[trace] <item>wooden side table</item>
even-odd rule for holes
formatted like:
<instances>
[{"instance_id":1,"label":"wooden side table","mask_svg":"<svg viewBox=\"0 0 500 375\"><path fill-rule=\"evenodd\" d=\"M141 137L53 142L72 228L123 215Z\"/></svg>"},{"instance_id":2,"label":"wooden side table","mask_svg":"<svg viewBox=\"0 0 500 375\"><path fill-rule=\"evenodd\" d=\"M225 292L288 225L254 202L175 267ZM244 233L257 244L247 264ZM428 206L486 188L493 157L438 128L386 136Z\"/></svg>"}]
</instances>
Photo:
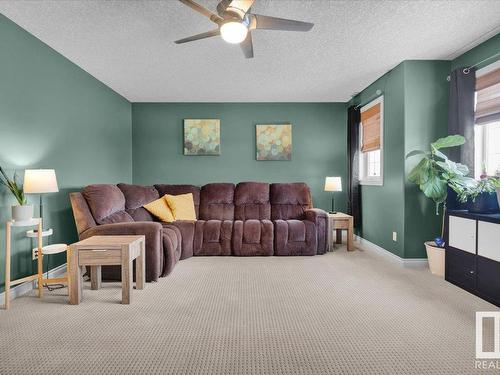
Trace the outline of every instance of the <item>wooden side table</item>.
<instances>
[{"instance_id":1,"label":"wooden side table","mask_svg":"<svg viewBox=\"0 0 500 375\"><path fill-rule=\"evenodd\" d=\"M5 294L4 292L5 301L4 308L7 310L10 306L10 288L12 286L36 280L38 281L38 297L43 297L43 282L42 284L43 270L42 257L38 257L37 266L37 273L32 275L15 280L10 280L11 258L11 232L13 227L20 227L37 226L37 243L38 253L40 253L43 245L42 240L42 220L38 218L25 221L7 221L6 226L6 242L5 265Z\"/></svg>"},{"instance_id":2,"label":"wooden side table","mask_svg":"<svg viewBox=\"0 0 500 375\"><path fill-rule=\"evenodd\" d=\"M353 217L349 215L339 212L334 214L328 213L329 220L328 241L329 247L329 251L333 251L333 238L332 231L335 230L336 232L336 243L341 245L342 241L342 230L347 230L347 251L354 251L353 242Z\"/></svg>"},{"instance_id":3,"label":"wooden side table","mask_svg":"<svg viewBox=\"0 0 500 375\"><path fill-rule=\"evenodd\" d=\"M81 266L91 266L91 289L96 290L100 288L101 270L101 265L121 265L122 291L122 304L130 304L133 279L133 260L136 259L136 289L143 289L145 284L145 235L121 235L119 236L94 236L71 245L69 249L70 254L69 273L69 294L70 304L78 305L82 299L82 283Z\"/></svg>"}]
</instances>

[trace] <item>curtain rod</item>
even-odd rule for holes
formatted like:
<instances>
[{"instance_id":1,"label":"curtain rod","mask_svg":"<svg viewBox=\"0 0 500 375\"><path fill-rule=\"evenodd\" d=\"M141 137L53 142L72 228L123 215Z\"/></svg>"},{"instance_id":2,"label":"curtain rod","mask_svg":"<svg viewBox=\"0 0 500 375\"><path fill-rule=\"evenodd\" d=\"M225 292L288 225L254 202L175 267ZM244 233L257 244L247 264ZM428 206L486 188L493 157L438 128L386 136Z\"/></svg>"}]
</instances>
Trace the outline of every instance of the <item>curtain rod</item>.
<instances>
[{"instance_id":1,"label":"curtain rod","mask_svg":"<svg viewBox=\"0 0 500 375\"><path fill-rule=\"evenodd\" d=\"M367 98L364 102L364 103L359 104L354 107L357 109L367 104L373 100L375 98L381 95L383 90L377 89L374 94L373 94Z\"/></svg>"},{"instance_id":2,"label":"curtain rod","mask_svg":"<svg viewBox=\"0 0 500 375\"><path fill-rule=\"evenodd\" d=\"M471 69L478 66L487 61L498 56L500 56L500 52L499 52L480 61L463 69L463 73L465 74L469 74ZM447 81L450 81L451 79L450 75L447 76Z\"/></svg>"}]
</instances>

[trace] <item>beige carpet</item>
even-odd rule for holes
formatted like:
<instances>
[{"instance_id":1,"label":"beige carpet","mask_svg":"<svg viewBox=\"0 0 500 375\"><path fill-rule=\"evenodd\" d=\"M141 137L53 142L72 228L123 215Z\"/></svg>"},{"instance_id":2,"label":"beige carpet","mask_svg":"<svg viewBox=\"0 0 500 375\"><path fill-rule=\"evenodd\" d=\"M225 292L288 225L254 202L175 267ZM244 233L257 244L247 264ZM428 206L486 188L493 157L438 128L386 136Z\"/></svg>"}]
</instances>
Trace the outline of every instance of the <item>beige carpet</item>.
<instances>
[{"instance_id":1,"label":"beige carpet","mask_svg":"<svg viewBox=\"0 0 500 375\"><path fill-rule=\"evenodd\" d=\"M101 291L91 291L86 284L82 305L70 306L62 291L49 293L41 300L29 295L14 300L10 311L0 311L0 374L342 374L474 374L474 311L497 310L497 308L430 274L426 270L402 268L386 258L368 251L347 252L341 248L324 256L300 257L239 258L235 257L193 258L181 262L170 276L147 286L144 291L134 291L132 305L121 305L119 283L106 284Z\"/></svg>"}]
</instances>

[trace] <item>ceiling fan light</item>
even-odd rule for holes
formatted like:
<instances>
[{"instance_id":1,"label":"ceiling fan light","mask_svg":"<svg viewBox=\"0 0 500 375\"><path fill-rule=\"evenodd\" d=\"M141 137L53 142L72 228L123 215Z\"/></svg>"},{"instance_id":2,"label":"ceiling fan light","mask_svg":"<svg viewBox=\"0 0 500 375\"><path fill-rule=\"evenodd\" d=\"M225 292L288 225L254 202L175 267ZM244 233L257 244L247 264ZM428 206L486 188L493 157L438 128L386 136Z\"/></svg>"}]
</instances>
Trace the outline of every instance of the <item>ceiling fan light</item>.
<instances>
[{"instance_id":1,"label":"ceiling fan light","mask_svg":"<svg viewBox=\"0 0 500 375\"><path fill-rule=\"evenodd\" d=\"M244 41L248 33L248 29L243 23L235 21L231 21L221 25L220 30L221 35L223 39L227 42L232 44L236 44L240 43Z\"/></svg>"}]
</instances>

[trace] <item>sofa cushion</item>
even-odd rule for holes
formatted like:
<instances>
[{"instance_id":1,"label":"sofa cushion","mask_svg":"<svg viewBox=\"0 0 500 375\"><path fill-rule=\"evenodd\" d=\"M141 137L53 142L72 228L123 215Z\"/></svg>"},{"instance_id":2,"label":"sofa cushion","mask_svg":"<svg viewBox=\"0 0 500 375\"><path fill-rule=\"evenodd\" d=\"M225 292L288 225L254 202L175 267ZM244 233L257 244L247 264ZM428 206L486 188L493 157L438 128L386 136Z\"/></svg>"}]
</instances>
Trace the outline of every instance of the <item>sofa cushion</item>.
<instances>
[{"instance_id":1,"label":"sofa cushion","mask_svg":"<svg viewBox=\"0 0 500 375\"><path fill-rule=\"evenodd\" d=\"M193 195L194 206L195 206L196 217L199 218L200 193L200 188L196 186L192 185L182 184L155 184L154 186L158 192L161 197L167 194L172 195L179 195L183 194L192 193Z\"/></svg>"},{"instance_id":2,"label":"sofa cushion","mask_svg":"<svg viewBox=\"0 0 500 375\"><path fill-rule=\"evenodd\" d=\"M271 218L271 207L269 197L270 186L268 183L250 182L242 182L237 185L235 189L234 198L235 211L234 212L235 220L241 220L254 219L259 220Z\"/></svg>"},{"instance_id":3,"label":"sofa cushion","mask_svg":"<svg viewBox=\"0 0 500 375\"><path fill-rule=\"evenodd\" d=\"M125 222L134 222L133 218L125 211L125 198L121 190L116 185L106 184L87 185L82 191L82 194L85 198L95 220L98 224L107 224Z\"/></svg>"},{"instance_id":4,"label":"sofa cushion","mask_svg":"<svg viewBox=\"0 0 500 375\"><path fill-rule=\"evenodd\" d=\"M170 208L175 219L176 220L196 220L196 215L192 193L186 193L188 194L172 195L166 194L164 197Z\"/></svg>"},{"instance_id":5,"label":"sofa cushion","mask_svg":"<svg viewBox=\"0 0 500 375\"><path fill-rule=\"evenodd\" d=\"M125 199L125 211L136 221L153 221L154 217L143 206L159 198L158 191L152 186L145 186L121 183L116 186L123 192Z\"/></svg>"},{"instance_id":6,"label":"sofa cushion","mask_svg":"<svg viewBox=\"0 0 500 375\"><path fill-rule=\"evenodd\" d=\"M179 229L181 236L181 259L185 259L193 256L193 246L195 227L195 221L178 220L168 224L164 224L163 223L164 227L173 226L177 227Z\"/></svg>"},{"instance_id":7,"label":"sofa cushion","mask_svg":"<svg viewBox=\"0 0 500 375\"><path fill-rule=\"evenodd\" d=\"M195 230L193 248L194 255L199 256L231 255L231 244L233 221L229 220L222 221L218 220L210 220L206 221L202 220L195 221Z\"/></svg>"},{"instance_id":8,"label":"sofa cushion","mask_svg":"<svg viewBox=\"0 0 500 375\"><path fill-rule=\"evenodd\" d=\"M233 254L237 256L266 256L273 255L274 251L273 240L274 227L272 222L268 220L257 220L251 219L244 221L236 220L233 224L233 233L232 244Z\"/></svg>"},{"instance_id":9,"label":"sofa cushion","mask_svg":"<svg viewBox=\"0 0 500 375\"><path fill-rule=\"evenodd\" d=\"M303 220L305 217L305 210L312 207L312 201L309 187L304 183L274 183L270 186L271 220L285 220L292 219Z\"/></svg>"},{"instance_id":10,"label":"sofa cushion","mask_svg":"<svg viewBox=\"0 0 500 375\"><path fill-rule=\"evenodd\" d=\"M170 208L165 197L163 197L150 202L143 207L153 215L163 222L173 222L175 219L171 209Z\"/></svg>"},{"instance_id":11,"label":"sofa cushion","mask_svg":"<svg viewBox=\"0 0 500 375\"><path fill-rule=\"evenodd\" d=\"M200 219L205 220L234 220L234 193L235 185L231 183L213 183L205 185L201 188L200 199Z\"/></svg>"}]
</instances>

